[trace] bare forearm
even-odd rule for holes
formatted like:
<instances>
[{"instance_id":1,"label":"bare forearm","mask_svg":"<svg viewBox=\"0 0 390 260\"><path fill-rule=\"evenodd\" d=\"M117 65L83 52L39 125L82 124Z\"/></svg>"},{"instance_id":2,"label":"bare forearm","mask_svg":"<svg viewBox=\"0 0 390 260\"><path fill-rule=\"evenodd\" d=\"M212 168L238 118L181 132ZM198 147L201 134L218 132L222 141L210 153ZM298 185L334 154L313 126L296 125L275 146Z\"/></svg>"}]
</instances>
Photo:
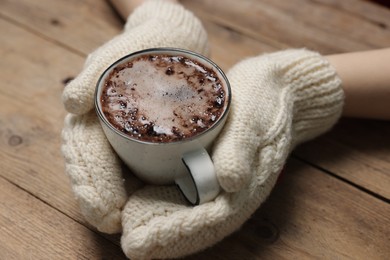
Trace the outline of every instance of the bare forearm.
<instances>
[{"instance_id":1,"label":"bare forearm","mask_svg":"<svg viewBox=\"0 0 390 260\"><path fill-rule=\"evenodd\" d=\"M346 98L343 116L390 120L390 48L386 49L341 54L326 56L331 64L336 70L341 79Z\"/></svg>"},{"instance_id":2,"label":"bare forearm","mask_svg":"<svg viewBox=\"0 0 390 260\"><path fill-rule=\"evenodd\" d=\"M133 6L132 2L136 2L134 0L128 1L130 0L109 0L113 6L119 14L125 21L127 18L133 10L134 6ZM139 2L137 1L136 1L137 3Z\"/></svg>"}]
</instances>

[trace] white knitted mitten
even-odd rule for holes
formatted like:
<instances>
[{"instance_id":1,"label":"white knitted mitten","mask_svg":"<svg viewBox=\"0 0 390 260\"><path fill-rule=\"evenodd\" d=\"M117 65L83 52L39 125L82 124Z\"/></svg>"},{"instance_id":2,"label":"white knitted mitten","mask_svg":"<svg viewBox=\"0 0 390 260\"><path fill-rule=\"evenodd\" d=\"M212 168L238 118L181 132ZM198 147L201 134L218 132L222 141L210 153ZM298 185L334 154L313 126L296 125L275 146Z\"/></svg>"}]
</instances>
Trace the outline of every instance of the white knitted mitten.
<instances>
[{"instance_id":1,"label":"white knitted mitten","mask_svg":"<svg viewBox=\"0 0 390 260\"><path fill-rule=\"evenodd\" d=\"M129 17L126 23L123 33L115 37L89 55L86 61L82 72L71 82L67 86L62 96L63 102L67 111L74 114L83 114L89 111L93 108L93 97L97 81L105 69L114 62L120 58L133 52L148 48L163 47L171 47L182 48L206 55L208 51L207 39L207 35L200 21L190 12L184 9L181 5L162 0L149 0L134 11Z\"/></svg>"},{"instance_id":2,"label":"white knitted mitten","mask_svg":"<svg viewBox=\"0 0 390 260\"><path fill-rule=\"evenodd\" d=\"M129 199L122 214L123 235L121 241L124 252L132 259L180 257L211 246L236 230L246 221L268 196L276 181L290 151L299 143L319 135L332 127L341 115L344 96L341 87L341 83L334 70L324 58L317 53L305 50L287 50L245 60L236 65L227 75L232 87L232 106L226 126L214 146L213 158L219 181L224 190L214 201L194 207L188 206L174 187L146 187L135 192Z\"/></svg>"},{"instance_id":3,"label":"white knitted mitten","mask_svg":"<svg viewBox=\"0 0 390 260\"><path fill-rule=\"evenodd\" d=\"M126 23L124 32L107 43L88 56L83 71L71 82L66 87L62 96L66 110L71 113L66 116L62 134L63 140L62 151L64 155L66 164L66 172L70 177L75 195L79 202L81 210L87 221L103 232L112 233L121 232L121 211L129 195L142 185L134 176L128 177L125 186L122 174L121 163L105 137L93 108L95 87L99 77L108 66L118 59L133 52L147 48L158 47L172 47L188 49L206 55L208 50L207 35L200 21L191 13L186 10L180 5L162 0L152 0L145 3L134 11Z\"/></svg>"}]
</instances>

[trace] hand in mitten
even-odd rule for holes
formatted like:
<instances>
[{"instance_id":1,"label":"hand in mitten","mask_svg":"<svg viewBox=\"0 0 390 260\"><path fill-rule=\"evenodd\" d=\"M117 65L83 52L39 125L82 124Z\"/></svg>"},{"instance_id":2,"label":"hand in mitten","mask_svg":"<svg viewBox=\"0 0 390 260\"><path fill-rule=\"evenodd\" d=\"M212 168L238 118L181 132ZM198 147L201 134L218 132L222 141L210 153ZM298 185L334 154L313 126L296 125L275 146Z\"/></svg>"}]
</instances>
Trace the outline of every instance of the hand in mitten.
<instances>
[{"instance_id":1,"label":"hand in mitten","mask_svg":"<svg viewBox=\"0 0 390 260\"><path fill-rule=\"evenodd\" d=\"M172 47L188 49L203 54L207 54L207 35L199 20L192 14L179 5L160 0L161 1L148 1L134 11L128 19L122 34L116 37L89 55L82 71L75 79L66 86L62 97L66 110L71 113L66 116L64 128L62 133L63 139L62 149L66 163L66 172L70 177L75 195L79 202L81 210L87 221L103 232L112 233L121 232L121 211L129 195L142 186L141 182L129 174L125 184L120 161L112 149L104 135L95 112L91 111L94 103L93 96L98 79L105 69L115 61L128 54L142 49L156 47Z\"/></svg>"},{"instance_id":2,"label":"hand in mitten","mask_svg":"<svg viewBox=\"0 0 390 260\"><path fill-rule=\"evenodd\" d=\"M87 57L83 70L71 83L67 85L62 97L66 110L71 113L80 115L89 112L93 107L93 97L97 80L105 69L114 62L120 58L133 52L148 48L169 47L181 48L191 50L206 55L208 51L207 39L207 35L199 20L191 13L184 9L181 5L162 0L149 0L134 11L129 17L127 21L123 32L102 46L97 49Z\"/></svg>"},{"instance_id":3,"label":"hand in mitten","mask_svg":"<svg viewBox=\"0 0 390 260\"><path fill-rule=\"evenodd\" d=\"M131 258L165 258L180 257L211 246L236 230L244 223L269 195L285 162L288 155L297 144L317 136L330 129L338 119L341 114L344 96L341 87L341 83L334 70L324 58L317 53L305 50L287 50L245 60L236 65L227 73L232 89L232 100L231 111L225 128L216 142L213 151L213 158L218 179L224 191L213 201L194 207L188 206L174 187L146 187L134 193L129 199L122 214L123 235L121 241L124 252Z\"/></svg>"}]
</instances>

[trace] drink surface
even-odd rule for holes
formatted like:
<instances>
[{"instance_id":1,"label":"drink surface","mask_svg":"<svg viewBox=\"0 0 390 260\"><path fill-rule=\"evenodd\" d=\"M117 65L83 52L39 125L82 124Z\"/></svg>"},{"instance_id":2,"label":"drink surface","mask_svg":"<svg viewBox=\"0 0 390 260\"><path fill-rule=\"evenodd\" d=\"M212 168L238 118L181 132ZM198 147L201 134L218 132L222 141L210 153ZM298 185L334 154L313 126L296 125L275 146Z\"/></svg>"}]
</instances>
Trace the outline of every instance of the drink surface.
<instances>
[{"instance_id":1,"label":"drink surface","mask_svg":"<svg viewBox=\"0 0 390 260\"><path fill-rule=\"evenodd\" d=\"M173 142L189 138L203 132L216 123L223 113L227 105L227 95L226 86L214 70L187 57L178 55L152 55L146 54L124 63L115 67L105 80L100 101L103 112L108 121L116 128L132 138L149 142Z\"/></svg>"}]
</instances>

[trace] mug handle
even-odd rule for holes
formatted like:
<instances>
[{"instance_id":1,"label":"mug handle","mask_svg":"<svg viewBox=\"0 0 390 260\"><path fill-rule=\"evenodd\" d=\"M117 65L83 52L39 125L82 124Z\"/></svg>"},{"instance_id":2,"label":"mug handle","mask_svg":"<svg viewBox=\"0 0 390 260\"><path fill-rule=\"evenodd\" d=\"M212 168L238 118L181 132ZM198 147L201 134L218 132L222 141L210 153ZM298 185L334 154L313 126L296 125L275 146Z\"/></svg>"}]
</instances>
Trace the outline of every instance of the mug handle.
<instances>
[{"instance_id":1,"label":"mug handle","mask_svg":"<svg viewBox=\"0 0 390 260\"><path fill-rule=\"evenodd\" d=\"M178 176L175 182L183 194L190 203L194 205L198 205L213 200L219 194L220 190L220 186L216 177L214 165L208 153L204 148L200 148L200 149L183 154L182 160L184 164L188 170L188 173Z\"/></svg>"}]
</instances>

